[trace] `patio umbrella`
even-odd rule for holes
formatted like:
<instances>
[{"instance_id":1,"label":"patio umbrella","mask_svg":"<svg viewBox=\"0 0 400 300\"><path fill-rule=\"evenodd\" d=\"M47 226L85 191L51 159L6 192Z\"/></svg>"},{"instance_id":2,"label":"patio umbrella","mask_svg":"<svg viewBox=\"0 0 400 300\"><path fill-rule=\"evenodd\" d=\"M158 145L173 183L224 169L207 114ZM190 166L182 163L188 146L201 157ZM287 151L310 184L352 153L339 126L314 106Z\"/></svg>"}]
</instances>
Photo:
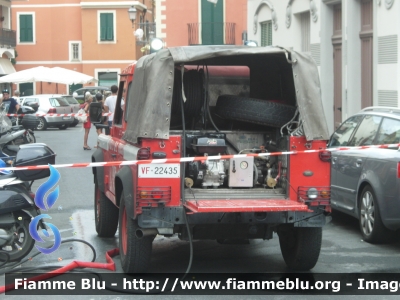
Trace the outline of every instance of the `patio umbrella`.
<instances>
[{"instance_id":1,"label":"patio umbrella","mask_svg":"<svg viewBox=\"0 0 400 300\"><path fill-rule=\"evenodd\" d=\"M54 67L50 69L49 73L48 73L50 77L42 81L52 82L71 85L74 84L85 84L93 82L97 82L98 80L91 76L82 73L67 69L59 67Z\"/></svg>"},{"instance_id":2,"label":"patio umbrella","mask_svg":"<svg viewBox=\"0 0 400 300\"><path fill-rule=\"evenodd\" d=\"M1 77L0 78L0 83L10 83L10 82L14 83L35 82L44 81L43 79L49 76L47 74L50 72L50 68L41 66L37 67L36 67L20 71Z\"/></svg>"},{"instance_id":3,"label":"patio umbrella","mask_svg":"<svg viewBox=\"0 0 400 300\"><path fill-rule=\"evenodd\" d=\"M74 84L84 84L92 82L97 82L98 80L91 76L82 73L59 67L50 68L46 67L40 66L16 72L12 74L0 77L0 83L10 83L39 82L43 82L56 83L57 92L58 94L58 83L71 85Z\"/></svg>"}]
</instances>

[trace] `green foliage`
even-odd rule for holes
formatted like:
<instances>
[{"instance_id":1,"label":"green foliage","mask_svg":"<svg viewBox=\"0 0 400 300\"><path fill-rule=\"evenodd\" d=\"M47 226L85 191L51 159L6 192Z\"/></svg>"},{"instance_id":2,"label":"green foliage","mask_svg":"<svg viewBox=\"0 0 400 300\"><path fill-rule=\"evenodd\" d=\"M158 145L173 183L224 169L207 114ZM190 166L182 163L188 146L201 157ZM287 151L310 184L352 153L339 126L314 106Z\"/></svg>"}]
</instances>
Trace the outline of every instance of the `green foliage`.
<instances>
[{"instance_id":1,"label":"green foliage","mask_svg":"<svg viewBox=\"0 0 400 300\"><path fill-rule=\"evenodd\" d=\"M10 60L13 66L14 65L16 64L16 59L18 56L18 54L16 50L15 51L15 58L11 58L11 60Z\"/></svg>"}]
</instances>

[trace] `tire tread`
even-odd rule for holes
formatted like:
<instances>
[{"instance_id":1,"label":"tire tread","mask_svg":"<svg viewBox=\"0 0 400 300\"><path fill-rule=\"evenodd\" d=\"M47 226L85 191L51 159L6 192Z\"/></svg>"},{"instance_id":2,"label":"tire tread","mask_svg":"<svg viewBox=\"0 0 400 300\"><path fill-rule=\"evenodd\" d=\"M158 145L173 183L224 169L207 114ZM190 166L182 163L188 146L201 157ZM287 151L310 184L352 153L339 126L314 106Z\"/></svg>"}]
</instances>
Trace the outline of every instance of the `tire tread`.
<instances>
[{"instance_id":1,"label":"tire tread","mask_svg":"<svg viewBox=\"0 0 400 300\"><path fill-rule=\"evenodd\" d=\"M96 229L98 236L107 238L114 237L118 227L118 209L106 196L103 192L99 191L100 195L100 207L101 205L100 211L99 222L97 222L97 218L96 213L97 213L96 202L96 190L98 189L98 185L99 184L95 183L95 217Z\"/></svg>"},{"instance_id":2,"label":"tire tread","mask_svg":"<svg viewBox=\"0 0 400 300\"><path fill-rule=\"evenodd\" d=\"M289 230L285 230L283 233L278 231L281 250L285 262L290 269L298 271L307 271L313 268L316 264L318 260L322 242L322 227L293 227Z\"/></svg>"},{"instance_id":3,"label":"tire tread","mask_svg":"<svg viewBox=\"0 0 400 300\"><path fill-rule=\"evenodd\" d=\"M124 209L125 205L124 200L122 195L121 197L121 202L119 214L119 223L120 227L119 232L119 240L121 260L121 264L123 269L125 273L131 274L140 273L144 273L148 270L150 263L151 259L153 236L146 236L142 238L136 238L136 231L139 227L136 220L133 220L127 216L127 251L126 256L123 252L122 247L122 232L121 228L122 216Z\"/></svg>"},{"instance_id":4,"label":"tire tread","mask_svg":"<svg viewBox=\"0 0 400 300\"><path fill-rule=\"evenodd\" d=\"M251 98L229 95L222 95L218 97L216 105L216 114L223 118L231 120L236 120L269 126L276 127L281 127L290 121L294 116L296 109L295 107L284 104L271 101Z\"/></svg>"}]
</instances>

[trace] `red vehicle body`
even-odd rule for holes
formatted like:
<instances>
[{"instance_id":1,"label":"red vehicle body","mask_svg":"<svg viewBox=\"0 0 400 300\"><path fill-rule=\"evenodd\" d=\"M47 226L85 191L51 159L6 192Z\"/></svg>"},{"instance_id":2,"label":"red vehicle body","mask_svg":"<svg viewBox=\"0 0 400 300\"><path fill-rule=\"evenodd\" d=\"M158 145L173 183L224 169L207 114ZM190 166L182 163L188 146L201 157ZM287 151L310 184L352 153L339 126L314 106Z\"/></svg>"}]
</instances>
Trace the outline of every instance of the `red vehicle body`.
<instances>
[{"instance_id":1,"label":"red vehicle body","mask_svg":"<svg viewBox=\"0 0 400 300\"><path fill-rule=\"evenodd\" d=\"M171 107L167 113L168 133L163 134L157 127L152 137L151 129L134 140L129 134L141 126L141 122L157 122L164 118L157 106L163 99L153 99L155 104L138 104L140 93L149 95L165 83L161 80L147 86L139 76L146 74L135 71L139 63L142 70L146 63L134 62L121 73L116 108L110 135L99 135L99 147L92 157L92 162L135 161L139 163L94 168L96 230L101 237L114 237L119 224L120 250L123 270L128 273L145 272L150 262L152 242L157 233L168 237L176 234L182 239L213 239L221 243L250 239L272 239L274 231L278 234L283 257L288 266L295 270L310 270L317 262L321 246L322 228L330 211L330 154L323 151L308 153L304 150L322 150L326 148L327 135L322 127L322 134L311 140L302 129L305 114L297 94L299 85L296 81L296 68L292 68L295 53L277 49L265 52L266 66L277 65L273 71L258 66L264 62L251 63L256 54L247 49L241 50L237 65L233 64L236 60L222 60L224 48L217 58L212 55L204 68L205 61L181 64L175 63L171 74L173 86L172 99L166 106ZM320 97L314 97L312 105L317 108L317 119L325 126ZM276 86L285 81L286 91L277 96ZM190 109L186 101L199 102L198 109ZM305 61L313 67L312 60L298 56L298 64ZM286 151L299 152L294 154L270 155L272 153ZM149 56L156 61L158 53ZM297 113L296 106L300 107L300 117ZM254 113L243 113L250 108ZM276 123L270 121L278 115ZM153 163L154 158L164 160ZM166 89L171 90L172 86L167 84ZM266 86L264 80L272 83ZM313 83L320 81L310 78Z\"/></svg>"}]
</instances>

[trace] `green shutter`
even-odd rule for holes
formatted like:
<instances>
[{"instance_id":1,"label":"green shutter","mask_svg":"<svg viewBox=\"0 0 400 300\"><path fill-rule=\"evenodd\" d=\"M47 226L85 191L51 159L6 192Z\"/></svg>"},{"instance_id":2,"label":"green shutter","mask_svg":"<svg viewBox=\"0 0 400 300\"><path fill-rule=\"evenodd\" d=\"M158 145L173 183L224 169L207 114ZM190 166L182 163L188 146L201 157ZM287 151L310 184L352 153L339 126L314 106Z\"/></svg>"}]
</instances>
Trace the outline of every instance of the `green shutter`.
<instances>
[{"instance_id":1,"label":"green shutter","mask_svg":"<svg viewBox=\"0 0 400 300\"><path fill-rule=\"evenodd\" d=\"M107 16L107 40L112 41L114 40L113 33L113 15L112 13L108 13Z\"/></svg>"},{"instance_id":2,"label":"green shutter","mask_svg":"<svg viewBox=\"0 0 400 300\"><path fill-rule=\"evenodd\" d=\"M267 27L268 33L268 37L267 41L268 45L272 45L272 22L270 22L272 21L268 22L268 29Z\"/></svg>"},{"instance_id":3,"label":"green shutter","mask_svg":"<svg viewBox=\"0 0 400 300\"><path fill-rule=\"evenodd\" d=\"M113 24L113 14L111 13L101 13L100 16L100 40L103 41L112 41L114 40L113 31L114 33Z\"/></svg>"},{"instance_id":4,"label":"green shutter","mask_svg":"<svg viewBox=\"0 0 400 300\"><path fill-rule=\"evenodd\" d=\"M264 22L260 24L261 26L261 46L267 46L272 45L272 22L270 21L266 22Z\"/></svg>"},{"instance_id":5,"label":"green shutter","mask_svg":"<svg viewBox=\"0 0 400 300\"><path fill-rule=\"evenodd\" d=\"M20 42L33 42L33 20L32 15L21 15L19 16L20 20Z\"/></svg>"},{"instance_id":6,"label":"green shutter","mask_svg":"<svg viewBox=\"0 0 400 300\"><path fill-rule=\"evenodd\" d=\"M202 45L224 45L224 30L223 7L223 1L218 1L217 4L212 3L206 0L202 0L201 5L201 13L202 17L201 21L202 37Z\"/></svg>"},{"instance_id":7,"label":"green shutter","mask_svg":"<svg viewBox=\"0 0 400 300\"><path fill-rule=\"evenodd\" d=\"M100 14L100 40L103 41L106 39L106 14Z\"/></svg>"}]
</instances>

